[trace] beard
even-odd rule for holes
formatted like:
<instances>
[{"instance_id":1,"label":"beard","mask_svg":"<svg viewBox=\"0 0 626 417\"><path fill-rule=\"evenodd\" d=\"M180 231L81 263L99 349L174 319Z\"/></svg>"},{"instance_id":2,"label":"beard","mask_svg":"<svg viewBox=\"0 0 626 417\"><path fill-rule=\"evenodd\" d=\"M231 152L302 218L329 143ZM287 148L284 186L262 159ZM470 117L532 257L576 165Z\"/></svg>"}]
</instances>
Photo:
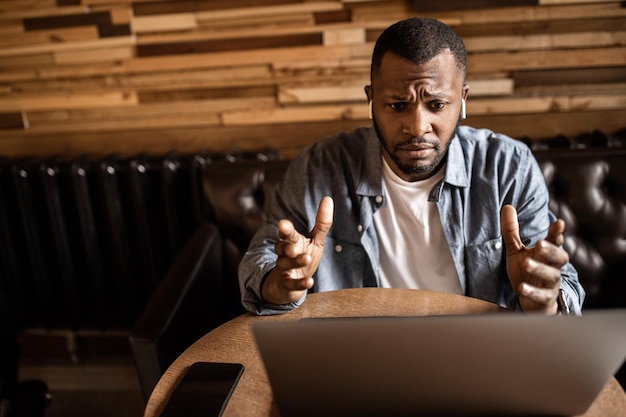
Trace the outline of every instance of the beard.
<instances>
[{"instance_id":1,"label":"beard","mask_svg":"<svg viewBox=\"0 0 626 417\"><path fill-rule=\"evenodd\" d=\"M430 165L408 165L401 162L400 158L396 155L395 150L389 147L382 134L376 121L376 117L372 113L372 120L375 131L381 145L386 151L394 163L401 172L408 176L418 176L428 174L431 176L436 173L445 161L450 143L456 135L462 118L459 116L454 130L446 142L445 148L441 149L441 142L436 142L422 138L413 138L395 146L398 147L412 144L423 143L427 143L432 145L437 155Z\"/></svg>"}]
</instances>

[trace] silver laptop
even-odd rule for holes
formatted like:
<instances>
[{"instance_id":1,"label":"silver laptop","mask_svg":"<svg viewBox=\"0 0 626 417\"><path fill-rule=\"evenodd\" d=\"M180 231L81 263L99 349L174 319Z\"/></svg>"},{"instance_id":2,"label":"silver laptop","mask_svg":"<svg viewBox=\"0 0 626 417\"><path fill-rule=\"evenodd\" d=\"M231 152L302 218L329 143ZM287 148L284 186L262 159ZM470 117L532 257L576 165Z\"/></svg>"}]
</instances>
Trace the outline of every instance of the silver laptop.
<instances>
[{"instance_id":1,"label":"silver laptop","mask_svg":"<svg viewBox=\"0 0 626 417\"><path fill-rule=\"evenodd\" d=\"M291 322L259 322L252 329L273 390L275 401L282 416L463 416L528 416L575 415L584 413L626 358L626 310L587 311L583 316L547 316L522 313L455 316L305 319Z\"/></svg>"}]
</instances>

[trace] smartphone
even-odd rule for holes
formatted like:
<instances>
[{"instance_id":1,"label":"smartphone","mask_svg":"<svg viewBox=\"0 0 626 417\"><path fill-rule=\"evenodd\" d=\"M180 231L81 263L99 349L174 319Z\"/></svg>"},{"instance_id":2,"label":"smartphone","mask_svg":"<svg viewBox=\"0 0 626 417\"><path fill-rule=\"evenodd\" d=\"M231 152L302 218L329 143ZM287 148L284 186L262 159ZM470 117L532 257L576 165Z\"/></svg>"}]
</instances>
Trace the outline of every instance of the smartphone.
<instances>
[{"instance_id":1,"label":"smartphone","mask_svg":"<svg viewBox=\"0 0 626 417\"><path fill-rule=\"evenodd\" d=\"M217 417L221 416L232 393L244 370L244 365L235 363L203 362L196 362L191 365L185 373L179 383L175 388L160 417Z\"/></svg>"}]
</instances>

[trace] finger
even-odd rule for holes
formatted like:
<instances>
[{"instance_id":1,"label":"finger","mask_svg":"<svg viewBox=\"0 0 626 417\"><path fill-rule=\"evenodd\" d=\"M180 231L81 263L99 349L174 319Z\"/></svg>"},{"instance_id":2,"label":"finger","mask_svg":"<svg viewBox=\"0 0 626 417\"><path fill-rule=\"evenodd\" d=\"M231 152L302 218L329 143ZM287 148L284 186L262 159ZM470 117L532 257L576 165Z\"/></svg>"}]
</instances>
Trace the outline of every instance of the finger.
<instances>
[{"instance_id":1,"label":"finger","mask_svg":"<svg viewBox=\"0 0 626 417\"><path fill-rule=\"evenodd\" d=\"M283 219L278 222L277 226L279 233L280 240L281 239L291 243L297 243L300 235L295 229L292 222L285 219Z\"/></svg>"},{"instance_id":2,"label":"finger","mask_svg":"<svg viewBox=\"0 0 626 417\"><path fill-rule=\"evenodd\" d=\"M538 241L534 250L534 258L540 262L551 266L560 270L569 260L569 255L563 248L552 243L547 240Z\"/></svg>"},{"instance_id":3,"label":"finger","mask_svg":"<svg viewBox=\"0 0 626 417\"><path fill-rule=\"evenodd\" d=\"M275 249L278 255L287 256L293 258L306 251L307 239L295 229L292 222L285 219L283 219L278 222L277 228L278 226L279 235L282 240L275 245Z\"/></svg>"},{"instance_id":4,"label":"finger","mask_svg":"<svg viewBox=\"0 0 626 417\"><path fill-rule=\"evenodd\" d=\"M314 283L313 279L309 277L297 277L291 278L288 273L280 271L275 267L268 275L263 283L261 291L263 299L267 302L278 304L283 304L297 301L302 297L302 293L311 288Z\"/></svg>"},{"instance_id":5,"label":"finger","mask_svg":"<svg viewBox=\"0 0 626 417\"><path fill-rule=\"evenodd\" d=\"M313 278L309 277L294 279L292 278L284 279L281 284L283 289L289 291L298 291L307 290L313 287L314 282Z\"/></svg>"},{"instance_id":6,"label":"finger","mask_svg":"<svg viewBox=\"0 0 626 417\"><path fill-rule=\"evenodd\" d=\"M331 197L325 195L320 202L317 213L315 225L311 233L311 238L313 239L313 243L318 246L323 246L325 238L333 223L334 203Z\"/></svg>"},{"instance_id":7,"label":"finger","mask_svg":"<svg viewBox=\"0 0 626 417\"><path fill-rule=\"evenodd\" d=\"M560 273L560 267L554 267L550 265L533 258L527 258L523 263L522 267L524 271L525 278L523 278L524 283L535 287L544 288L554 288L558 289L561 280Z\"/></svg>"},{"instance_id":8,"label":"finger","mask_svg":"<svg viewBox=\"0 0 626 417\"><path fill-rule=\"evenodd\" d=\"M557 246L562 246L564 242L564 238L563 234L565 229L565 223L562 219L558 219L553 223L552 223L549 229L548 234L545 240L550 242Z\"/></svg>"},{"instance_id":9,"label":"finger","mask_svg":"<svg viewBox=\"0 0 626 417\"><path fill-rule=\"evenodd\" d=\"M502 235L508 252L517 252L523 250L523 245L519 233L519 225L515 208L511 205L505 205L502 209L500 218Z\"/></svg>"},{"instance_id":10,"label":"finger","mask_svg":"<svg viewBox=\"0 0 626 417\"><path fill-rule=\"evenodd\" d=\"M299 254L295 256L279 256L276 261L276 268L284 274L289 275L289 270L297 269L310 264L311 262L311 256L308 254Z\"/></svg>"},{"instance_id":11,"label":"finger","mask_svg":"<svg viewBox=\"0 0 626 417\"><path fill-rule=\"evenodd\" d=\"M559 288L544 288L531 285L526 282L524 282L519 285L518 290L519 295L525 297L531 301L538 304L545 306L550 306L555 303L558 296Z\"/></svg>"},{"instance_id":12,"label":"finger","mask_svg":"<svg viewBox=\"0 0 626 417\"><path fill-rule=\"evenodd\" d=\"M285 240L277 242L275 245L275 251L279 258L287 258L293 260L299 260L293 263L294 267L304 266L308 263L302 261L303 257L309 256L307 248L307 240L304 236L300 235L296 243L293 243Z\"/></svg>"},{"instance_id":13,"label":"finger","mask_svg":"<svg viewBox=\"0 0 626 417\"><path fill-rule=\"evenodd\" d=\"M296 237L290 237L287 239L278 241L274 246L276 254L280 257L286 257L294 259L299 256L306 252L306 238L297 232L295 232ZM292 242L293 239L296 242Z\"/></svg>"}]
</instances>

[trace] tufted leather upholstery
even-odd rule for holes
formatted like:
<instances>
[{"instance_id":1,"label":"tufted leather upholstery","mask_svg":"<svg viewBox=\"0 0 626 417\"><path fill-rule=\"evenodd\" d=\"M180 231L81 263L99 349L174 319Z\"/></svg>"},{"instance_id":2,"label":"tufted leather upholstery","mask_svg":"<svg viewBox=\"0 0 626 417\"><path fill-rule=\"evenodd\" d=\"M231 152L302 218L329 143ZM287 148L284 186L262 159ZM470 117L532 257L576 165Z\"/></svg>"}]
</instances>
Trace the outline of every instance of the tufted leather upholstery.
<instances>
[{"instance_id":1,"label":"tufted leather upholstery","mask_svg":"<svg viewBox=\"0 0 626 417\"><path fill-rule=\"evenodd\" d=\"M203 187L204 195L210 208L209 220L219 226L224 243L227 269L233 280L237 281L237 269L240 261L253 235L260 225L268 208L269 200L268 196L282 176L290 161L284 160L268 160L264 161L244 161L235 164L223 163L218 163L207 166L203 174Z\"/></svg>"},{"instance_id":2,"label":"tufted leather upholstery","mask_svg":"<svg viewBox=\"0 0 626 417\"><path fill-rule=\"evenodd\" d=\"M237 283L237 267L252 235L261 223L269 201L268 196L288 165L287 160L261 158L254 160L224 160L206 165L203 169L202 187L206 205L205 221L212 226L201 228L183 251L177 261L152 297L131 335L139 375L147 398L159 376L177 355L189 345L189 334L204 334L220 323L242 312ZM530 143L542 169L551 193L551 210L566 221L565 246L588 294L584 308L626 308L626 156L626 130L619 136L585 136L576 141L565 138ZM208 293L206 280L219 280L219 294ZM200 304L192 308L180 307L193 298ZM221 313L215 317L214 302L219 302ZM206 294L206 298L189 296L197 293ZM560 145L553 150L545 143ZM161 360L145 361L147 356ZM619 381L625 381L623 370ZM207 245L215 249L207 252ZM169 341L159 345L160 340Z\"/></svg>"},{"instance_id":3,"label":"tufted leather upholstery","mask_svg":"<svg viewBox=\"0 0 626 417\"><path fill-rule=\"evenodd\" d=\"M614 149L581 149L554 151L535 151L551 194L550 207L555 214L566 221L565 241L564 246L570 256L571 261L578 270L580 279L587 292L585 308L597 308L626 307L626 278L624 274L626 267L626 148Z\"/></svg>"}]
</instances>

